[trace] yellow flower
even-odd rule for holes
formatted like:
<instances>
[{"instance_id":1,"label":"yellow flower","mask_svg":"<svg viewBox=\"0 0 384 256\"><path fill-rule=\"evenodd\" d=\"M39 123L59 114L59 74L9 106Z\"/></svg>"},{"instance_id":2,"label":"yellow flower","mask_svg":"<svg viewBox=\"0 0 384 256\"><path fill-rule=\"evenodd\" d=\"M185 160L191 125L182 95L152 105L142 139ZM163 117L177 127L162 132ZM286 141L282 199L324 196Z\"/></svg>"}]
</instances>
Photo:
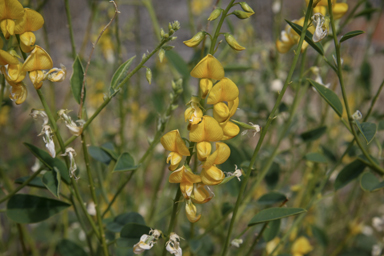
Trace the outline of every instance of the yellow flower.
<instances>
[{"instance_id":1,"label":"yellow flower","mask_svg":"<svg viewBox=\"0 0 384 256\"><path fill-rule=\"evenodd\" d=\"M218 122L213 118L209 116L202 116L202 121L198 124L191 127L190 133L189 135L190 141L195 142L201 142L206 141L211 142L220 141L223 136L223 131Z\"/></svg>"},{"instance_id":2,"label":"yellow flower","mask_svg":"<svg viewBox=\"0 0 384 256\"><path fill-rule=\"evenodd\" d=\"M189 47L193 47L198 46L203 39L204 39L205 33L201 31L196 34L190 39L186 41L183 41L184 44Z\"/></svg>"},{"instance_id":3,"label":"yellow flower","mask_svg":"<svg viewBox=\"0 0 384 256\"><path fill-rule=\"evenodd\" d=\"M209 54L201 60L193 69L190 74L192 77L199 78L208 78L218 80L222 79L224 76L224 70L221 64L215 57L210 54Z\"/></svg>"},{"instance_id":4,"label":"yellow flower","mask_svg":"<svg viewBox=\"0 0 384 256\"><path fill-rule=\"evenodd\" d=\"M15 30L15 34L20 34L20 45L21 49L25 52L30 52L34 49L34 45L36 40L36 38L32 31L36 31L42 27L44 23L44 20L41 14L31 9L27 8L25 8L23 18L16 21Z\"/></svg>"},{"instance_id":5,"label":"yellow flower","mask_svg":"<svg viewBox=\"0 0 384 256\"><path fill-rule=\"evenodd\" d=\"M202 99L205 99L208 94L212 88L213 84L211 80L206 78L202 79L201 79L199 83L201 92L202 96L201 94Z\"/></svg>"},{"instance_id":6,"label":"yellow flower","mask_svg":"<svg viewBox=\"0 0 384 256\"><path fill-rule=\"evenodd\" d=\"M228 78L224 77L214 86L210 92L207 100L207 104L215 104L219 102L228 101L226 102L235 100L238 96L239 95L239 91L236 85L233 81Z\"/></svg>"},{"instance_id":7,"label":"yellow flower","mask_svg":"<svg viewBox=\"0 0 384 256\"><path fill-rule=\"evenodd\" d=\"M270 255L274 250L279 242L280 242L280 238L279 237L275 237L275 238L267 243L266 246L267 255ZM271 256L274 256L278 254L278 252L276 252Z\"/></svg>"},{"instance_id":8,"label":"yellow flower","mask_svg":"<svg viewBox=\"0 0 384 256\"><path fill-rule=\"evenodd\" d=\"M24 102L27 96L28 92L24 84L20 83L12 85L11 86L10 99L12 100L18 105Z\"/></svg>"},{"instance_id":9,"label":"yellow flower","mask_svg":"<svg viewBox=\"0 0 384 256\"><path fill-rule=\"evenodd\" d=\"M1 67L1 70L5 77L8 82L8 83L13 84L19 83L24 79L26 75L26 71L22 70L22 63L20 63L17 59L17 64L10 64L6 67Z\"/></svg>"},{"instance_id":10,"label":"yellow flower","mask_svg":"<svg viewBox=\"0 0 384 256\"><path fill-rule=\"evenodd\" d=\"M4 51L5 50L0 50L0 66L9 65L7 64L15 65L19 63L18 59L8 52Z\"/></svg>"},{"instance_id":11,"label":"yellow flower","mask_svg":"<svg viewBox=\"0 0 384 256\"><path fill-rule=\"evenodd\" d=\"M15 34L15 20L22 19L24 14L24 10L23 7L19 1L15 0L1 0L0 3L0 27L3 34L6 39L9 39L10 36Z\"/></svg>"},{"instance_id":12,"label":"yellow flower","mask_svg":"<svg viewBox=\"0 0 384 256\"><path fill-rule=\"evenodd\" d=\"M210 154L211 152L212 147L210 142L206 142L204 141L196 144L196 146L197 156L200 161L205 161Z\"/></svg>"},{"instance_id":13,"label":"yellow flower","mask_svg":"<svg viewBox=\"0 0 384 256\"><path fill-rule=\"evenodd\" d=\"M191 197L193 202L198 204L202 204L206 203L212 199L214 195L208 188L207 186L201 183L197 184L195 184L194 187L192 195L192 197Z\"/></svg>"},{"instance_id":14,"label":"yellow flower","mask_svg":"<svg viewBox=\"0 0 384 256\"><path fill-rule=\"evenodd\" d=\"M245 47L241 46L231 34L227 33L225 33L225 37L226 41L231 48L237 51L241 51L246 49Z\"/></svg>"},{"instance_id":15,"label":"yellow flower","mask_svg":"<svg viewBox=\"0 0 384 256\"><path fill-rule=\"evenodd\" d=\"M300 236L293 244L291 250L293 256L302 256L312 251L313 249L313 248L310 244L307 238L303 236Z\"/></svg>"},{"instance_id":16,"label":"yellow flower","mask_svg":"<svg viewBox=\"0 0 384 256\"><path fill-rule=\"evenodd\" d=\"M191 223L195 223L196 222L201 218L201 214L200 213L197 217L196 215L197 213L196 207L192 202L191 200L188 200L186 204L186 214L188 219Z\"/></svg>"},{"instance_id":17,"label":"yellow flower","mask_svg":"<svg viewBox=\"0 0 384 256\"><path fill-rule=\"evenodd\" d=\"M230 121L229 121L222 125L223 131L223 138L222 136L221 140L227 140L232 138L239 134L240 130L240 129L237 125Z\"/></svg>"},{"instance_id":18,"label":"yellow flower","mask_svg":"<svg viewBox=\"0 0 384 256\"><path fill-rule=\"evenodd\" d=\"M224 163L229 157L231 152L230 148L225 143L221 142L217 142L216 144L216 148L215 152L208 156L203 166L204 168L208 168L212 166L212 165L216 165Z\"/></svg>"},{"instance_id":19,"label":"yellow flower","mask_svg":"<svg viewBox=\"0 0 384 256\"><path fill-rule=\"evenodd\" d=\"M336 20L342 18L348 10L348 4L346 3L337 3L333 5L333 9L332 10L334 19Z\"/></svg>"},{"instance_id":20,"label":"yellow flower","mask_svg":"<svg viewBox=\"0 0 384 256\"><path fill-rule=\"evenodd\" d=\"M225 177L224 173L218 168L215 166L213 165L207 169L203 168L203 169L200 175L201 175L201 181L206 185L216 185L221 183Z\"/></svg>"},{"instance_id":21,"label":"yellow flower","mask_svg":"<svg viewBox=\"0 0 384 256\"><path fill-rule=\"evenodd\" d=\"M230 101L228 103L228 105L227 105L223 102L218 103L214 105L213 111L213 115L214 117L220 124L222 126L227 122L228 122L231 117L235 114L239 104L239 98L234 99L236 100Z\"/></svg>"},{"instance_id":22,"label":"yellow flower","mask_svg":"<svg viewBox=\"0 0 384 256\"><path fill-rule=\"evenodd\" d=\"M320 5L316 6L317 7L313 8L313 12L314 14L316 13L320 13L324 16L326 15L327 9L325 6L318 6Z\"/></svg>"},{"instance_id":23,"label":"yellow flower","mask_svg":"<svg viewBox=\"0 0 384 256\"><path fill-rule=\"evenodd\" d=\"M186 109L185 114L184 112L185 121L187 121L192 125L198 124L200 122L203 115L203 113L201 109L199 107L197 103L193 102L191 102L190 105L190 107Z\"/></svg>"},{"instance_id":24,"label":"yellow flower","mask_svg":"<svg viewBox=\"0 0 384 256\"><path fill-rule=\"evenodd\" d=\"M187 156L191 155L183 140L180 135L179 131L177 130L173 130L164 135L161 139L161 143L166 150L171 151L167 158L167 164L170 160L171 164L169 168L171 171L175 170L178 166L182 159L182 156Z\"/></svg>"},{"instance_id":25,"label":"yellow flower","mask_svg":"<svg viewBox=\"0 0 384 256\"><path fill-rule=\"evenodd\" d=\"M36 89L40 89L42 85L45 78L45 73L42 71L46 69L50 69L53 67L53 63L51 58L47 52L42 48L39 46L37 44L31 53L25 61L22 67L23 71L30 71L29 76L33 84Z\"/></svg>"},{"instance_id":26,"label":"yellow flower","mask_svg":"<svg viewBox=\"0 0 384 256\"><path fill-rule=\"evenodd\" d=\"M178 169L172 173L169 177L169 182L172 183L180 183L180 188L182 192L184 197L187 199L189 199L192 193L193 189L193 184L201 182L201 178L200 176L193 173L190 169L190 168L183 165L183 166Z\"/></svg>"}]
</instances>

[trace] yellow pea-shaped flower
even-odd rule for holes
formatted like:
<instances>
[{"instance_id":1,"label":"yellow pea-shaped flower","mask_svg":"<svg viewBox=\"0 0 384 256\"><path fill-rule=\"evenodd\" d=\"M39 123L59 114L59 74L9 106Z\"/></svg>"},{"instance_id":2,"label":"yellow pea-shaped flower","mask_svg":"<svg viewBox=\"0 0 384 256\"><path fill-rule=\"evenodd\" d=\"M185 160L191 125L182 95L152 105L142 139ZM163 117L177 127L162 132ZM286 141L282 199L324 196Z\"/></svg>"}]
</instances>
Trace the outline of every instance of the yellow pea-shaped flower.
<instances>
[{"instance_id":1,"label":"yellow pea-shaped flower","mask_svg":"<svg viewBox=\"0 0 384 256\"><path fill-rule=\"evenodd\" d=\"M221 183L225 177L224 173L218 168L214 165L207 169L203 169L201 173L201 178L202 182L206 185L216 185Z\"/></svg>"},{"instance_id":2,"label":"yellow pea-shaped flower","mask_svg":"<svg viewBox=\"0 0 384 256\"><path fill-rule=\"evenodd\" d=\"M224 70L221 64L213 55L209 54L201 60L193 69L190 74L192 77L199 78L208 78L218 80L222 79L224 76Z\"/></svg>"},{"instance_id":3,"label":"yellow pea-shaped flower","mask_svg":"<svg viewBox=\"0 0 384 256\"><path fill-rule=\"evenodd\" d=\"M207 158L211 153L212 147L210 142L203 141L196 144L196 146L197 156L200 161L205 161Z\"/></svg>"},{"instance_id":4,"label":"yellow pea-shaped flower","mask_svg":"<svg viewBox=\"0 0 384 256\"><path fill-rule=\"evenodd\" d=\"M189 135L190 141L195 142L201 142L206 141L211 142L220 141L223 136L223 131L221 127L217 121L213 118L209 116L202 116L202 121L198 124L191 127Z\"/></svg>"},{"instance_id":5,"label":"yellow pea-shaped flower","mask_svg":"<svg viewBox=\"0 0 384 256\"><path fill-rule=\"evenodd\" d=\"M240 129L237 125L230 121L229 121L222 126L223 130L223 136L221 140L227 140L232 138L238 135L240 131Z\"/></svg>"},{"instance_id":6,"label":"yellow pea-shaped flower","mask_svg":"<svg viewBox=\"0 0 384 256\"><path fill-rule=\"evenodd\" d=\"M239 91L236 85L231 79L227 78L223 78L213 87L209 94L207 101L208 104L215 104L219 102L226 101L231 101L235 100L238 96L239 95Z\"/></svg>"},{"instance_id":7,"label":"yellow pea-shaped flower","mask_svg":"<svg viewBox=\"0 0 384 256\"><path fill-rule=\"evenodd\" d=\"M208 94L212 88L213 84L211 80L207 78L204 78L200 80L199 84L201 92L201 95L202 99L205 99Z\"/></svg>"}]
</instances>

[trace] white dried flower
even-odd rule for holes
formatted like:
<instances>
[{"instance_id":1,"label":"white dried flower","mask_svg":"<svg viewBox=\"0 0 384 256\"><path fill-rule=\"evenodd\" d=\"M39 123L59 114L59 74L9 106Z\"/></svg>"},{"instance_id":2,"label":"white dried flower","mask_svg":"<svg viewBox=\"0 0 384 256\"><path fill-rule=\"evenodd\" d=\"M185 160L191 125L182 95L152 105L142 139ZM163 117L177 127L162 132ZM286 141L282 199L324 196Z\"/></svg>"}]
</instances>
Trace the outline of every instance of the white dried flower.
<instances>
[{"instance_id":1,"label":"white dried flower","mask_svg":"<svg viewBox=\"0 0 384 256\"><path fill-rule=\"evenodd\" d=\"M47 148L49 153L51 156L51 157L55 158L56 154L55 150L55 146L53 140L53 133L51 127L48 125L43 125L42 130L40 134L37 135L39 136L43 136L43 139L45 143L46 148Z\"/></svg>"},{"instance_id":2,"label":"white dried flower","mask_svg":"<svg viewBox=\"0 0 384 256\"><path fill-rule=\"evenodd\" d=\"M359 110L355 110L357 111L352 115L352 118L355 120L359 120L363 118L363 117L360 111Z\"/></svg>"},{"instance_id":3,"label":"white dried flower","mask_svg":"<svg viewBox=\"0 0 384 256\"><path fill-rule=\"evenodd\" d=\"M45 111L36 109L32 109L31 114L30 112L30 116L34 119L38 119L36 118L41 117L43 120L43 126L46 125L48 125L49 119L48 121L48 117Z\"/></svg>"},{"instance_id":4,"label":"white dried flower","mask_svg":"<svg viewBox=\"0 0 384 256\"><path fill-rule=\"evenodd\" d=\"M69 167L70 174L69 174L72 179L73 176L77 180L81 177L76 177L75 174L76 169L77 171L77 166L75 160L76 152L72 147L68 147L63 155L62 153L61 156L68 156L70 161L70 169Z\"/></svg>"},{"instance_id":5,"label":"white dried flower","mask_svg":"<svg viewBox=\"0 0 384 256\"><path fill-rule=\"evenodd\" d=\"M243 240L241 239L235 239L231 241L231 245L235 247L239 248L240 246L243 242Z\"/></svg>"}]
</instances>

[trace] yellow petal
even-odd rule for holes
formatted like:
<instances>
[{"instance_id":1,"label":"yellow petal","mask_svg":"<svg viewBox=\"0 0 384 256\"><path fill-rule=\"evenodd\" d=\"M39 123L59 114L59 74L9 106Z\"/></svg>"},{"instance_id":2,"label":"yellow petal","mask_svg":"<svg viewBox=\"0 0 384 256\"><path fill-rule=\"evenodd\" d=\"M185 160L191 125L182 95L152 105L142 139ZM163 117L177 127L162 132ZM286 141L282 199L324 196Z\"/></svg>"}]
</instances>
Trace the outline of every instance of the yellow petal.
<instances>
[{"instance_id":1,"label":"yellow petal","mask_svg":"<svg viewBox=\"0 0 384 256\"><path fill-rule=\"evenodd\" d=\"M292 254L300 254L302 255L307 254L313 250L313 248L309 242L308 239L303 236L302 236L297 239L296 240L293 244L291 250Z\"/></svg>"},{"instance_id":2,"label":"yellow petal","mask_svg":"<svg viewBox=\"0 0 384 256\"><path fill-rule=\"evenodd\" d=\"M205 99L208 94L212 88L213 84L211 80L206 78L202 78L204 79L201 79L199 83L201 92L202 96L201 94L202 99Z\"/></svg>"},{"instance_id":3,"label":"yellow petal","mask_svg":"<svg viewBox=\"0 0 384 256\"><path fill-rule=\"evenodd\" d=\"M184 170L184 174L183 178L185 182L193 183L197 183L201 182L201 179L200 175L197 175L192 172L189 168L185 168Z\"/></svg>"},{"instance_id":4,"label":"yellow petal","mask_svg":"<svg viewBox=\"0 0 384 256\"><path fill-rule=\"evenodd\" d=\"M344 3L337 3L333 5L333 9L332 10L334 17L334 19L339 19L345 15L345 14L348 10L348 4Z\"/></svg>"},{"instance_id":5,"label":"yellow petal","mask_svg":"<svg viewBox=\"0 0 384 256\"><path fill-rule=\"evenodd\" d=\"M226 101L231 101L235 100L238 96L239 95L239 91L236 85L233 81L228 78L223 78L213 87L209 94L207 101L208 104L215 104L219 102Z\"/></svg>"},{"instance_id":6,"label":"yellow petal","mask_svg":"<svg viewBox=\"0 0 384 256\"><path fill-rule=\"evenodd\" d=\"M36 45L34 49L25 61L23 65L23 69L26 71L42 70L46 69L50 69L53 67L53 63L51 58L47 52L42 48L40 46Z\"/></svg>"},{"instance_id":7,"label":"yellow petal","mask_svg":"<svg viewBox=\"0 0 384 256\"><path fill-rule=\"evenodd\" d=\"M7 72L5 75L5 79L6 77L7 81L11 81L14 83L18 83L25 79L26 73L27 72L22 70L22 65L23 64L19 63L15 65L13 65L9 64L7 68Z\"/></svg>"},{"instance_id":8,"label":"yellow petal","mask_svg":"<svg viewBox=\"0 0 384 256\"><path fill-rule=\"evenodd\" d=\"M184 170L185 166L183 166L181 167L175 171L171 173L171 175L169 177L169 182L172 183L181 183L183 180Z\"/></svg>"},{"instance_id":9,"label":"yellow petal","mask_svg":"<svg viewBox=\"0 0 384 256\"><path fill-rule=\"evenodd\" d=\"M0 27L3 34L6 40L10 38L10 36L14 35L15 22L13 20L9 19L5 19L0 22Z\"/></svg>"},{"instance_id":10,"label":"yellow petal","mask_svg":"<svg viewBox=\"0 0 384 256\"><path fill-rule=\"evenodd\" d=\"M229 110L228 106L224 103L223 102L219 102L214 105L213 112L213 117L220 123L228 119L229 115Z\"/></svg>"},{"instance_id":11,"label":"yellow petal","mask_svg":"<svg viewBox=\"0 0 384 256\"><path fill-rule=\"evenodd\" d=\"M231 152L229 147L226 144L221 142L217 142L216 144L216 148L215 152L208 157L205 162L203 166L203 168L207 169L211 167L212 165L216 165L224 163L229 157Z\"/></svg>"},{"instance_id":12,"label":"yellow petal","mask_svg":"<svg viewBox=\"0 0 384 256\"><path fill-rule=\"evenodd\" d=\"M206 185L199 183L200 184L195 184L193 191L192 200L194 203L201 204L207 203L209 201L214 197L214 194L209 190L208 190Z\"/></svg>"},{"instance_id":13,"label":"yellow petal","mask_svg":"<svg viewBox=\"0 0 384 256\"><path fill-rule=\"evenodd\" d=\"M31 52L34 48L35 43L36 39L35 35L31 32L26 32L20 35L20 46L23 52L27 53Z\"/></svg>"},{"instance_id":14,"label":"yellow petal","mask_svg":"<svg viewBox=\"0 0 384 256\"><path fill-rule=\"evenodd\" d=\"M9 64L15 65L19 63L18 59L17 58L13 56L9 53L3 50L0 50L0 66L3 66Z\"/></svg>"},{"instance_id":15,"label":"yellow petal","mask_svg":"<svg viewBox=\"0 0 384 256\"><path fill-rule=\"evenodd\" d=\"M202 182L206 185L215 185L220 184L225 177L224 173L219 169L215 166L211 166L211 167L207 169L203 169L201 173L201 178Z\"/></svg>"},{"instance_id":16,"label":"yellow petal","mask_svg":"<svg viewBox=\"0 0 384 256\"><path fill-rule=\"evenodd\" d=\"M197 156L200 161L205 161L208 156L210 155L212 147L211 148L211 143L202 141L196 144Z\"/></svg>"},{"instance_id":17,"label":"yellow petal","mask_svg":"<svg viewBox=\"0 0 384 256\"><path fill-rule=\"evenodd\" d=\"M317 5L314 9L313 7L313 13L321 13L324 17L326 14L326 10L327 10L325 6L321 6Z\"/></svg>"},{"instance_id":18,"label":"yellow petal","mask_svg":"<svg viewBox=\"0 0 384 256\"><path fill-rule=\"evenodd\" d=\"M37 70L29 72L29 77L33 84L35 88L36 89L40 89L43 84L44 76L44 72L40 70Z\"/></svg>"},{"instance_id":19,"label":"yellow petal","mask_svg":"<svg viewBox=\"0 0 384 256\"><path fill-rule=\"evenodd\" d=\"M180 135L179 131L177 130L173 130L164 135L161 139L161 143L165 149L169 151L176 152L181 155L184 156L188 156L190 155L189 151Z\"/></svg>"},{"instance_id":20,"label":"yellow petal","mask_svg":"<svg viewBox=\"0 0 384 256\"><path fill-rule=\"evenodd\" d=\"M246 49L245 47L241 46L231 34L227 33L226 32L225 37L226 41L231 48L237 51L241 51Z\"/></svg>"},{"instance_id":21,"label":"yellow petal","mask_svg":"<svg viewBox=\"0 0 384 256\"><path fill-rule=\"evenodd\" d=\"M22 18L24 14L24 9L22 5L19 1L15 0L1 0L0 3L0 20L9 19L14 20Z\"/></svg>"},{"instance_id":22,"label":"yellow petal","mask_svg":"<svg viewBox=\"0 0 384 256\"><path fill-rule=\"evenodd\" d=\"M193 173L192 172L190 169L185 166L182 166L171 174L169 178L169 182L172 183L180 183L184 182L193 183L197 183L201 182L201 178L200 176Z\"/></svg>"},{"instance_id":23,"label":"yellow petal","mask_svg":"<svg viewBox=\"0 0 384 256\"><path fill-rule=\"evenodd\" d=\"M202 111L196 103L192 102L190 105L190 107L186 109L185 114L184 112L185 121L189 121L190 124L197 124L200 122L203 115L203 113Z\"/></svg>"},{"instance_id":24,"label":"yellow petal","mask_svg":"<svg viewBox=\"0 0 384 256\"><path fill-rule=\"evenodd\" d=\"M18 84L13 86L11 86L10 99L12 100L18 105L24 102L27 96L28 92L25 86L21 83Z\"/></svg>"},{"instance_id":25,"label":"yellow petal","mask_svg":"<svg viewBox=\"0 0 384 256\"><path fill-rule=\"evenodd\" d=\"M230 122L224 123L226 124L222 126L223 130L223 136L221 140L227 140L232 138L236 136L240 132L240 128L235 124L234 123L229 121Z\"/></svg>"},{"instance_id":26,"label":"yellow petal","mask_svg":"<svg viewBox=\"0 0 384 256\"><path fill-rule=\"evenodd\" d=\"M44 20L41 14L31 9L27 8L24 8L25 12L24 13L23 18L16 21L15 32L15 34L21 34L25 32L29 32L36 31L42 27L44 23Z\"/></svg>"},{"instance_id":27,"label":"yellow petal","mask_svg":"<svg viewBox=\"0 0 384 256\"><path fill-rule=\"evenodd\" d=\"M236 100L230 101L228 103L228 107L230 112L229 113L229 117L232 117L236 112L239 105L239 98L234 99Z\"/></svg>"},{"instance_id":28,"label":"yellow petal","mask_svg":"<svg viewBox=\"0 0 384 256\"><path fill-rule=\"evenodd\" d=\"M171 164L169 168L170 171L174 171L178 166L182 159L182 156L176 152L172 152L168 155L167 159L167 163L169 163L170 162Z\"/></svg>"},{"instance_id":29,"label":"yellow petal","mask_svg":"<svg viewBox=\"0 0 384 256\"><path fill-rule=\"evenodd\" d=\"M212 142L221 140L223 133L222 129L217 121L213 118L209 116L203 116L202 121L198 124L191 127L190 133L189 135L190 141L195 142L209 141Z\"/></svg>"},{"instance_id":30,"label":"yellow petal","mask_svg":"<svg viewBox=\"0 0 384 256\"><path fill-rule=\"evenodd\" d=\"M195 223L196 222L201 218L201 214L200 213L197 217L196 215L197 213L196 206L189 201L189 202L186 203L186 214L188 219L191 223Z\"/></svg>"},{"instance_id":31,"label":"yellow petal","mask_svg":"<svg viewBox=\"0 0 384 256\"><path fill-rule=\"evenodd\" d=\"M201 60L194 68L191 72L190 74L192 77L199 78L209 78L213 79L218 80L222 79L224 76L224 70L221 64L215 57L210 54L209 54Z\"/></svg>"},{"instance_id":32,"label":"yellow petal","mask_svg":"<svg viewBox=\"0 0 384 256\"><path fill-rule=\"evenodd\" d=\"M328 0L320 0L317 4L317 6L328 6ZM306 0L307 5L309 4L309 0ZM313 3L314 3L319 0L314 0ZM334 0L330 1L333 3L336 1Z\"/></svg>"},{"instance_id":33,"label":"yellow petal","mask_svg":"<svg viewBox=\"0 0 384 256\"><path fill-rule=\"evenodd\" d=\"M204 32L201 31L196 34L190 39L186 41L183 41L184 44L189 47L194 47L200 44L200 43L204 38L205 35Z\"/></svg>"},{"instance_id":34,"label":"yellow petal","mask_svg":"<svg viewBox=\"0 0 384 256\"><path fill-rule=\"evenodd\" d=\"M186 182L182 182L181 184L180 182L180 189L185 199L189 199L192 193L193 189L193 183Z\"/></svg>"},{"instance_id":35,"label":"yellow petal","mask_svg":"<svg viewBox=\"0 0 384 256\"><path fill-rule=\"evenodd\" d=\"M276 47L278 51L279 52L283 54L288 52L292 47L293 45L292 43L288 43L278 40L276 42Z\"/></svg>"}]
</instances>

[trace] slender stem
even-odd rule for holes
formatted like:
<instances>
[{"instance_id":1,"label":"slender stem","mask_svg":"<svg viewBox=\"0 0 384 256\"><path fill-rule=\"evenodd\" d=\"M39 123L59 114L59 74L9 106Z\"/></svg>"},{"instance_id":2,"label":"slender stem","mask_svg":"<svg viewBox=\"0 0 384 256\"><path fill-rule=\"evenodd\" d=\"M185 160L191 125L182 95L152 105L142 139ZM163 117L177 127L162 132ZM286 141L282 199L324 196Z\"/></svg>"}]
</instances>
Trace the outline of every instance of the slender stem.
<instances>
[{"instance_id":1,"label":"slender stem","mask_svg":"<svg viewBox=\"0 0 384 256\"><path fill-rule=\"evenodd\" d=\"M97 221L99 226L99 231L101 239L104 255L107 256L109 255L108 249L106 241L105 236L100 208L96 194L95 189L95 187L92 175L90 168L90 163L87 146L86 145L85 137L82 133L81 137L82 141L82 145L85 163L90 187L92 199L95 205Z\"/></svg>"},{"instance_id":2,"label":"slender stem","mask_svg":"<svg viewBox=\"0 0 384 256\"><path fill-rule=\"evenodd\" d=\"M156 14L153 7L152 0L142 0L142 2L147 9L150 16L151 22L152 20L152 24L154 31L154 32L158 40L161 41L160 29L159 24L156 17Z\"/></svg>"},{"instance_id":3,"label":"slender stem","mask_svg":"<svg viewBox=\"0 0 384 256\"><path fill-rule=\"evenodd\" d=\"M34 173L25 181L18 187L11 192L6 196L4 198L0 199L0 204L7 200L14 195L23 188L27 185L28 185L30 181L32 181L35 177L39 175L43 169L40 169ZM3 173L2 174L3 176Z\"/></svg>"},{"instance_id":4,"label":"slender stem","mask_svg":"<svg viewBox=\"0 0 384 256\"><path fill-rule=\"evenodd\" d=\"M312 0L310 2L307 9L303 28L298 45L296 49L294 59L290 69L289 73L282 89L272 110L268 118L267 122L265 126L262 130L259 140L253 154L249 165L247 171L247 173L242 182L241 185L240 191L237 198L230 224L225 242L223 248L222 256L225 256L228 249L230 238L236 218L237 214L248 180L250 176L251 170L256 160L257 156L270 125L275 118L275 114L285 93L286 90L291 83L291 79L297 63L298 61L305 35L308 25L308 21L310 17L311 13L312 4Z\"/></svg>"},{"instance_id":5,"label":"slender stem","mask_svg":"<svg viewBox=\"0 0 384 256\"><path fill-rule=\"evenodd\" d=\"M265 222L261 230L257 235L254 240L251 246L246 255L247 256L251 256L254 249L254 248L260 239L262 235L266 229L269 223L270 222Z\"/></svg>"},{"instance_id":6,"label":"slender stem","mask_svg":"<svg viewBox=\"0 0 384 256\"><path fill-rule=\"evenodd\" d=\"M17 227L19 234L19 238L21 245L23 253L23 255L28 256L27 250L24 239L23 232L21 226L21 224L17 223Z\"/></svg>"},{"instance_id":7,"label":"slender stem","mask_svg":"<svg viewBox=\"0 0 384 256\"><path fill-rule=\"evenodd\" d=\"M70 35L71 44L72 52L72 57L74 61L76 57L76 48L74 39L73 30L72 24L70 11L69 2L68 0L65 0L65 8L68 24L69 31Z\"/></svg>"},{"instance_id":8,"label":"slender stem","mask_svg":"<svg viewBox=\"0 0 384 256\"><path fill-rule=\"evenodd\" d=\"M336 51L337 67L337 73L339 80L341 88L343 98L348 118L349 123L352 133L354 136L357 144L364 155L368 160L371 164L373 169L380 173L380 174L384 174L384 169L378 165L375 161L373 161L371 157L367 151L362 144L358 137L357 131L355 129L354 124L355 122L351 115L345 87L343 78L342 69L341 57L340 50L340 43L339 43L337 38L337 34L334 32L333 35L334 43ZM336 31L335 26L332 10L332 7L331 0L328 0L328 6L329 10L332 29L333 30L331 31Z\"/></svg>"},{"instance_id":9,"label":"slender stem","mask_svg":"<svg viewBox=\"0 0 384 256\"><path fill-rule=\"evenodd\" d=\"M379 97L380 94L384 86L384 80L383 80L379 87L379 88L374 97L372 101L369 109L364 119L364 121L367 121L368 118L371 114L374 106Z\"/></svg>"}]
</instances>

